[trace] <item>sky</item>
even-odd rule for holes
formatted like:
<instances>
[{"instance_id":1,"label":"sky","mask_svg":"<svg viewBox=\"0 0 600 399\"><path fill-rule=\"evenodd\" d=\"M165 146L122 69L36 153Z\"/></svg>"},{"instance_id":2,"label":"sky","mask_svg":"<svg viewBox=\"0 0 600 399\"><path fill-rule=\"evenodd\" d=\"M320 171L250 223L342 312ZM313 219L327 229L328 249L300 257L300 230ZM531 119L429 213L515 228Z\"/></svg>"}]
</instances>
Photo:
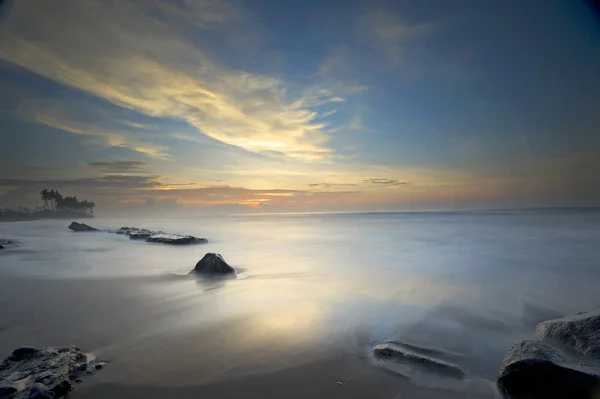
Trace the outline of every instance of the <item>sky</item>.
<instances>
[{"instance_id":1,"label":"sky","mask_svg":"<svg viewBox=\"0 0 600 399\"><path fill-rule=\"evenodd\" d=\"M47 187L96 202L99 214L148 210L250 212L379 211L400 210L471 209L600 205L600 24L584 1L561 0L388 0L286 0L21 0L3 4L0 20L0 206L41 205L39 190Z\"/></svg>"}]
</instances>

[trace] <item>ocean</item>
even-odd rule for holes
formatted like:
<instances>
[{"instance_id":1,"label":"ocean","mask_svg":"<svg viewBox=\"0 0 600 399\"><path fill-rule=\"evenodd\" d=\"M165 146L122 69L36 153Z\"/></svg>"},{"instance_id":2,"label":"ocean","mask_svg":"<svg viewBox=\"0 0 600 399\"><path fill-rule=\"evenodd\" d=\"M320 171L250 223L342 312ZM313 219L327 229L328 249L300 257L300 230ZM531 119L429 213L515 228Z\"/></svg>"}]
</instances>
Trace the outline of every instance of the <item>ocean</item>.
<instances>
[{"instance_id":1,"label":"ocean","mask_svg":"<svg viewBox=\"0 0 600 399\"><path fill-rule=\"evenodd\" d=\"M0 224L0 239L18 240L19 246L0 251L0 280L11 281L0 294L0 308L6 311L0 330L0 350L33 342L39 344L79 344L115 360L116 364L134 363L116 349L126 333L129 353L135 353L138 362L161 357L151 353L158 339L177 330L182 334L240 319L239 330L224 335L219 347L223 356L209 356L212 370L200 377L167 366L151 374L163 384L182 386L286 368L305 360L301 354L334 346L373 369L386 369L426 389L450 385L418 370L381 363L372 358L373 345L385 342L401 342L438 350L466 370L471 380L494 381L499 363L513 343L534 337L535 323L567 313L589 310L600 305L600 210L555 210L392 213L257 215L134 220L99 218L82 221L102 230L131 226L208 238L208 245L176 246L145 243L107 232L77 233L67 230L70 221L38 221ZM236 280L206 281L187 275L206 252L220 253L238 272ZM121 368L118 373L132 383L149 384L148 374ZM61 327L60 306L67 310L71 330ZM33 301L32 287L53 287ZM32 320L22 315L32 307L42 314ZM97 313L93 318L75 305L74 301ZM72 292L62 300L61 287ZM109 382L121 381L107 373ZM45 319L44 306L52 309Z\"/></svg>"}]
</instances>

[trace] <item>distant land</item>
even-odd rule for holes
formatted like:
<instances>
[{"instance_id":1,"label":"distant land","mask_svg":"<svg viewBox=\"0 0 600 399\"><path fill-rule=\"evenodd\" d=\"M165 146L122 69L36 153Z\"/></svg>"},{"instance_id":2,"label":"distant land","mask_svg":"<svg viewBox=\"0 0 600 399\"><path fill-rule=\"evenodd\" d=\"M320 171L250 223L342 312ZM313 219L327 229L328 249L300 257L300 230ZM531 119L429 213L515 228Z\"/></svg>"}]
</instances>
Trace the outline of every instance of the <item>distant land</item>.
<instances>
[{"instance_id":1,"label":"distant land","mask_svg":"<svg viewBox=\"0 0 600 399\"><path fill-rule=\"evenodd\" d=\"M4 208L0 208L0 222L28 221L46 219L93 218L95 205L94 201L82 200L78 200L76 196L68 196L64 197L58 190L49 189L44 189L40 191L40 198L44 205L33 209L23 206Z\"/></svg>"}]
</instances>

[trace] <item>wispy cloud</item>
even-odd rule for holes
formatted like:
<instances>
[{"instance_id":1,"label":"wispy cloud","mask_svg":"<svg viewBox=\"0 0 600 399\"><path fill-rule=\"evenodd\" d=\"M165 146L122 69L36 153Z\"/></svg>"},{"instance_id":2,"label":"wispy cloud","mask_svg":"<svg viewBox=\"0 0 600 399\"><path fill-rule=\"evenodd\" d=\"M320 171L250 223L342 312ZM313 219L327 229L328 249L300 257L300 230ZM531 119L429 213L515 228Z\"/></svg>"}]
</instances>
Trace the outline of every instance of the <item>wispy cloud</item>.
<instances>
[{"instance_id":1,"label":"wispy cloud","mask_svg":"<svg viewBox=\"0 0 600 399\"><path fill-rule=\"evenodd\" d=\"M90 167L101 172L108 173L116 173L120 174L136 172L141 172L151 164L139 161L114 161L112 162L91 162L87 164Z\"/></svg>"},{"instance_id":2,"label":"wispy cloud","mask_svg":"<svg viewBox=\"0 0 600 399\"><path fill-rule=\"evenodd\" d=\"M66 118L60 116L44 110L30 112L27 116L36 122L47 126L77 135L87 136L91 139L87 142L92 145L127 148L155 159L168 160L171 158L168 147L133 137L126 132L120 132L112 130L107 130L94 126L66 120Z\"/></svg>"},{"instance_id":3,"label":"wispy cloud","mask_svg":"<svg viewBox=\"0 0 600 399\"><path fill-rule=\"evenodd\" d=\"M406 48L417 40L431 35L439 31L439 24L431 21L410 23L402 19L399 15L383 10L376 10L363 16L361 21L366 32L368 40L373 48L388 58L391 63L395 66L399 65L404 61L405 57Z\"/></svg>"},{"instance_id":4,"label":"wispy cloud","mask_svg":"<svg viewBox=\"0 0 600 399\"><path fill-rule=\"evenodd\" d=\"M323 104L343 102L345 98L327 88L316 95L309 93L294 97L289 95L285 83L274 77L232 69L214 63L206 53L165 21L185 16L192 10L194 17L190 29L199 24L203 30L212 27L236 14L221 10L225 3L216 1L184 2L155 1L149 3L131 0L106 4L94 1L67 0L57 4L24 0L15 3L1 29L0 58L66 85L82 90L124 107L133 109L150 116L174 118L184 120L203 134L226 143L254 152L280 155L305 160L314 160L329 157L332 151L327 147L329 123L322 121L326 111L319 109ZM119 135L87 131L60 121L43 121L73 133L102 136L117 146L126 146L126 140ZM166 157L165 149L142 145L134 145L135 150L156 157ZM163 12L157 18L151 14L158 11Z\"/></svg>"},{"instance_id":5,"label":"wispy cloud","mask_svg":"<svg viewBox=\"0 0 600 399\"><path fill-rule=\"evenodd\" d=\"M405 185L410 184L410 182L402 181L394 179L364 179L366 180L362 180L362 183L378 185L390 186L394 186Z\"/></svg>"}]
</instances>

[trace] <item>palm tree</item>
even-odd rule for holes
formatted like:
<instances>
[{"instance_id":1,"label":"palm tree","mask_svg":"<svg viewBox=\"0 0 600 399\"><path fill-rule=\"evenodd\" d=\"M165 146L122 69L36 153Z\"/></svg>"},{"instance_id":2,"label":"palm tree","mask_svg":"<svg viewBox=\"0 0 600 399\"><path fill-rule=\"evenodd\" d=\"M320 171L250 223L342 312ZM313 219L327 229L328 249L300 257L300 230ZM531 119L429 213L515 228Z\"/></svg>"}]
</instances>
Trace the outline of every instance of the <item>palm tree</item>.
<instances>
[{"instance_id":1,"label":"palm tree","mask_svg":"<svg viewBox=\"0 0 600 399\"><path fill-rule=\"evenodd\" d=\"M50 192L48 189L44 189L40 191L40 197L44 202L46 210L47 208L48 210L48 201L51 197L50 196Z\"/></svg>"}]
</instances>

